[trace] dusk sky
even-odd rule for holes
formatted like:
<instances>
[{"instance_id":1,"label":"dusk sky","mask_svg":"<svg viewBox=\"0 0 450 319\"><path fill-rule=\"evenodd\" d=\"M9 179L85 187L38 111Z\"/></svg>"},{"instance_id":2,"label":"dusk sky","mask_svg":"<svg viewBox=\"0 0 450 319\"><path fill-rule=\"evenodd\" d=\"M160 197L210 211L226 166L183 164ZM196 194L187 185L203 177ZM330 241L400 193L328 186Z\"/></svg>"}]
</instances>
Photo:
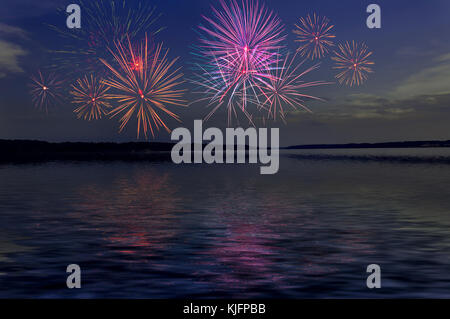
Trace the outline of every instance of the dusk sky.
<instances>
[{"instance_id":1,"label":"dusk sky","mask_svg":"<svg viewBox=\"0 0 450 319\"><path fill-rule=\"evenodd\" d=\"M450 139L450 34L450 2L446 0L416 1L397 0L345 1L327 0L309 1L295 0L264 0L265 4L278 15L284 24L287 37L285 43L290 52L296 49L295 36L292 31L299 18L314 13L327 16L333 25L337 43L354 40L364 42L373 51L374 71L363 85L351 88L339 84L334 77L333 62L329 57L323 59L319 70L308 75L308 79L335 82L331 85L314 88L308 91L327 100L306 103L314 113L296 112L288 115L286 124L280 121L270 124L274 127L280 127L280 145L323 143L374 142L413 140ZM118 133L118 120L106 118L90 122L77 119L70 103L51 110L46 115L33 107L29 93L30 76L53 58L46 51L55 50L64 42L47 25L65 26L65 16L58 13L58 9L78 1L22 0L5 0L0 9L0 139L34 139L52 141L136 141L136 121L132 120L122 133ZM156 23L156 27L166 27L156 37L156 42L163 42L172 58L179 56L178 64L187 78L190 74L189 65L192 61L191 46L199 42L195 29L203 22L202 15L212 16L210 6L219 6L219 0L151 0L161 17ZM194 119L202 119L209 111L200 102L185 108L172 107L184 122L168 121L170 127L192 127ZM369 29L366 25L366 6L376 2L381 8L382 29ZM217 112L205 126L226 127L227 115L225 109ZM161 129L156 135L156 141L168 141L171 135ZM185 96L190 102L196 98L190 92ZM186 82L183 87L189 91L195 87ZM61 74L71 81L76 81L69 75ZM305 65L313 65L310 60Z\"/></svg>"}]
</instances>

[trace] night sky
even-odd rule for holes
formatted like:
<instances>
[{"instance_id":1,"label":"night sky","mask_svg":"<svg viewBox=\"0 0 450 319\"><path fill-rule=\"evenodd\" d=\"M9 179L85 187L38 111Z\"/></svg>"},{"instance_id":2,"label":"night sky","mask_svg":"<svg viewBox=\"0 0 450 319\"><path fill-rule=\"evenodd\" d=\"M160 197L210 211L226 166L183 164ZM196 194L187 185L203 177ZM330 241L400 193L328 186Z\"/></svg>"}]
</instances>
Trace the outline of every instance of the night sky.
<instances>
[{"instance_id":1,"label":"night sky","mask_svg":"<svg viewBox=\"0 0 450 319\"><path fill-rule=\"evenodd\" d=\"M351 88L336 84L315 88L309 91L327 100L325 102L309 102L308 106L313 110L313 114L298 112L289 115L287 125L279 121L271 125L280 128L280 145L320 143L375 142L410 140L450 139L450 18L450 0L415 1L397 0L346 1L326 0L305 1L299 0L265 0L266 5L277 13L284 23L287 36L286 44L289 50L296 50L295 35L291 32L299 18L313 12L327 16L335 26L336 41L356 40L365 42L373 52L374 72L362 86ZM28 91L29 76L48 61L47 49L57 49L61 40L45 24L65 25L65 17L58 14L57 9L77 1L23 0L5 0L0 7L0 139L34 139L52 141L136 141L135 121L119 134L117 120L83 121L77 119L70 104L52 110L46 115L33 107ZM189 63L192 59L191 46L199 42L195 30L202 21L202 15L211 15L210 5L218 6L218 0L150 0L162 15L157 24L166 28L157 35L157 40L169 48L171 57L180 56L179 64L186 76L190 76ZM183 121L182 125L172 120L167 123L173 128L178 126L191 127L194 119L202 119L208 112L204 105L196 104L184 109L173 108ZM366 6L371 3L380 4L382 12L382 29L368 29L366 25ZM311 75L312 80L335 81L332 61L328 57L322 61L320 70ZM208 126L225 127L227 123L226 113L224 109L213 117ZM166 141L171 137L166 131L159 131L155 140ZM192 90L191 84L185 84L185 89ZM187 97L190 101L193 97L188 93Z\"/></svg>"}]
</instances>

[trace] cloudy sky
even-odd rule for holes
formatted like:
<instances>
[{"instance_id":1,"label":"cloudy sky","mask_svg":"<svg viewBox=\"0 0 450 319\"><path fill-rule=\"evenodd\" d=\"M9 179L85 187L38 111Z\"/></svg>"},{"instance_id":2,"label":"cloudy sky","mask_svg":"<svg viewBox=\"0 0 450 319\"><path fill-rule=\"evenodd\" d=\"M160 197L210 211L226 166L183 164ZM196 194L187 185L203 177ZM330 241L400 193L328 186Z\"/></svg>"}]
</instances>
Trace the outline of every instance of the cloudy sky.
<instances>
[{"instance_id":1,"label":"cloudy sky","mask_svg":"<svg viewBox=\"0 0 450 319\"><path fill-rule=\"evenodd\" d=\"M372 142L407 140L450 139L450 18L450 1L444 0L416 1L399 0L395 1L321 0L310 1L296 0L264 0L268 7L278 14L285 26L287 48L292 51L296 49L292 30L298 18L314 12L329 17L334 25L337 42L351 40L364 41L373 52L374 72L363 86L351 88L336 84L311 89L310 93L323 97L325 102L312 102L308 104L314 113L298 112L289 114L286 125L279 121L270 125L281 128L281 145L319 143ZM76 1L44 0L4 0L0 11L0 139L36 139L52 141L136 141L136 127L133 123L119 135L117 121L106 119L94 122L88 122L76 119L71 103L52 110L46 115L33 107L28 91L30 76L49 62L48 50L56 50L66 43L48 25L65 26L65 16L58 13L58 9ZM218 0L147 0L156 5L157 11L163 15L157 23L166 28L156 38L170 49L170 55L180 57L179 63L186 76L190 76L189 64L192 59L191 46L199 41L195 30L202 21L202 15L211 15L210 5L218 6ZM182 126L191 127L194 119L200 119L208 113L203 104L194 104L177 112L183 120ZM378 3L382 10L382 29L368 29L365 22L367 17L366 8L369 3ZM321 80L335 82L333 64L329 58L324 58L318 71L310 75L312 80ZM227 122L226 111L217 113L207 125L225 127ZM156 140L166 141L171 137L163 130L157 134ZM173 129L181 124L169 121ZM76 80L65 74L69 82ZM188 90L194 89L186 84Z\"/></svg>"}]
</instances>

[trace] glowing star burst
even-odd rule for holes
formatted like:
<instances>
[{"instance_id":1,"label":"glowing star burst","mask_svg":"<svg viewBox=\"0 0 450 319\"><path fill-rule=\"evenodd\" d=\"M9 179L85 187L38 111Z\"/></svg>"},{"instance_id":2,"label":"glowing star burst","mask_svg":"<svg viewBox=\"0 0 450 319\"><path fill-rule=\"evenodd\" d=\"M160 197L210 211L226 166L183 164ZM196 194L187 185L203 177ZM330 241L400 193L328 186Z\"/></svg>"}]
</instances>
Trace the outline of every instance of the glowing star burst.
<instances>
[{"instance_id":1,"label":"glowing star burst","mask_svg":"<svg viewBox=\"0 0 450 319\"><path fill-rule=\"evenodd\" d=\"M306 18L300 18L300 23L295 25L297 27L293 31L297 36L296 42L300 43L298 50L302 57L306 57L312 59L321 58L328 53L330 49L334 44L332 39L336 37L330 32L334 26L330 24L329 18L324 17L320 17L315 14L311 17L309 14Z\"/></svg>"},{"instance_id":2,"label":"glowing star burst","mask_svg":"<svg viewBox=\"0 0 450 319\"><path fill-rule=\"evenodd\" d=\"M222 0L220 9L212 8L214 18L203 17L209 26L200 26L202 35L198 55L202 60L198 68L202 72L198 78L205 82L205 86L209 88L209 92L214 92L212 101L227 105L229 110L234 109L233 105L238 101L241 110L248 115L247 108L248 104L258 100L258 96L262 91L262 87L270 77L270 72L276 64L279 57L278 52L282 46L281 42L285 39L281 22L273 12L267 10L264 6L253 0L243 0L241 5L232 0L227 4Z\"/></svg>"},{"instance_id":3,"label":"glowing star burst","mask_svg":"<svg viewBox=\"0 0 450 319\"><path fill-rule=\"evenodd\" d=\"M364 43L359 43L352 41L351 43L347 41L344 45L338 44L339 51L335 51L335 56L331 58L336 62L334 68L341 71L336 77L341 84L345 84L351 86L356 85L358 86L368 79L368 74L373 72L370 66L375 64L368 58L373 54Z\"/></svg>"},{"instance_id":4,"label":"glowing star burst","mask_svg":"<svg viewBox=\"0 0 450 319\"><path fill-rule=\"evenodd\" d=\"M289 55L287 55L281 66L277 68L267 87L265 95L266 99L263 105L264 108L268 110L268 119L273 118L275 121L278 113L283 121L285 121L286 113L285 107L288 106L292 110L297 110L302 108L309 112L311 112L309 108L305 105L305 100L309 99L316 100L322 100L321 98L305 93L306 88L329 84L328 82L320 81L312 81L308 82L303 80L304 76L313 71L319 68L318 64L310 67L300 72L300 67L304 64L305 60L293 66L296 56L295 54L289 62Z\"/></svg>"},{"instance_id":5,"label":"glowing star burst","mask_svg":"<svg viewBox=\"0 0 450 319\"><path fill-rule=\"evenodd\" d=\"M148 42L146 37L144 42L136 51L128 38L128 48L118 41L115 46L115 51L110 50L118 67L111 66L107 61L100 59L113 75L103 82L109 87L115 89L116 93L108 94L108 98L115 100L120 104L109 113L114 117L122 113L120 129L121 132L136 112L137 120L137 135L139 139L141 128L146 138L149 130L154 137L154 130L162 127L170 133L170 130L162 119L160 114L164 114L179 121L179 117L168 109L166 105L184 106L185 102L182 98L184 91L176 88L183 82L179 67L173 71L173 67L177 59L168 61L168 50L163 52L162 45L158 45L153 55L149 58L148 51ZM143 67L135 68L134 61L141 61Z\"/></svg>"},{"instance_id":6,"label":"glowing star burst","mask_svg":"<svg viewBox=\"0 0 450 319\"><path fill-rule=\"evenodd\" d=\"M107 114L108 110L111 106L108 101L106 93L108 92L109 88L102 81L97 79L92 74L90 77L86 76L82 79L78 79L75 85L71 85L73 90L69 93L74 97L72 102L78 106L74 111L76 113L78 118L82 118L85 120L96 120Z\"/></svg>"},{"instance_id":7,"label":"glowing star burst","mask_svg":"<svg viewBox=\"0 0 450 319\"><path fill-rule=\"evenodd\" d=\"M31 94L33 103L35 107L46 112L47 112L49 107L57 105L58 103L62 101L62 97L63 81L59 80L56 75L52 73L46 76L43 75L41 71L38 71L38 75L31 77L32 82L30 85L30 94Z\"/></svg>"}]
</instances>

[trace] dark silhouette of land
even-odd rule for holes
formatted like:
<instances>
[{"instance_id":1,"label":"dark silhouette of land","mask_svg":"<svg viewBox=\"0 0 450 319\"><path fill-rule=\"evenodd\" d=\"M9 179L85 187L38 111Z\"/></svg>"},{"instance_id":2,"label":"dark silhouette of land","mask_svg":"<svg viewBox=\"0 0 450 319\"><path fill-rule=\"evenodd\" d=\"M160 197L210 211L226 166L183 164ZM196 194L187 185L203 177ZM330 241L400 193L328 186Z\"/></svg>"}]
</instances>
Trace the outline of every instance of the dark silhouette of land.
<instances>
[{"instance_id":1,"label":"dark silhouette of land","mask_svg":"<svg viewBox=\"0 0 450 319\"><path fill-rule=\"evenodd\" d=\"M119 143L99 143L77 142L53 143L40 141L24 140L0 140L0 161L5 162L27 162L40 161L63 160L83 161L90 160L137 160L160 161L170 160L170 151L174 144L170 143L153 143L141 142Z\"/></svg>"},{"instance_id":2,"label":"dark silhouette of land","mask_svg":"<svg viewBox=\"0 0 450 319\"><path fill-rule=\"evenodd\" d=\"M175 144L171 143L143 142L115 143L99 143L77 142L53 143L41 141L25 140L0 140L0 162L28 162L61 160L78 161L101 160L108 161L113 160L136 161L144 160L147 161L171 161L170 151ZM445 141L425 141L401 142L346 144L331 144L301 145L286 147L282 149L337 149L396 148L425 148L450 147L450 140Z\"/></svg>"},{"instance_id":3,"label":"dark silhouette of land","mask_svg":"<svg viewBox=\"0 0 450 319\"><path fill-rule=\"evenodd\" d=\"M303 145L289 146L284 149L363 149L386 148L427 148L446 147L450 147L450 140L446 141L419 141L397 142L371 143L361 143L339 144L321 144Z\"/></svg>"}]
</instances>

